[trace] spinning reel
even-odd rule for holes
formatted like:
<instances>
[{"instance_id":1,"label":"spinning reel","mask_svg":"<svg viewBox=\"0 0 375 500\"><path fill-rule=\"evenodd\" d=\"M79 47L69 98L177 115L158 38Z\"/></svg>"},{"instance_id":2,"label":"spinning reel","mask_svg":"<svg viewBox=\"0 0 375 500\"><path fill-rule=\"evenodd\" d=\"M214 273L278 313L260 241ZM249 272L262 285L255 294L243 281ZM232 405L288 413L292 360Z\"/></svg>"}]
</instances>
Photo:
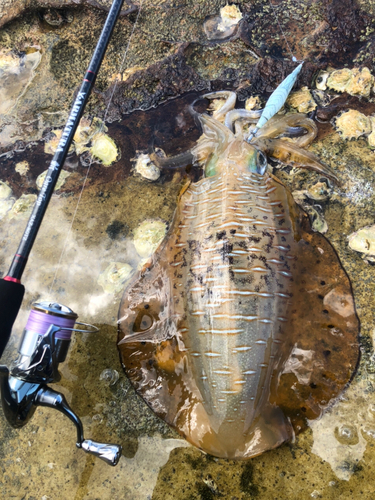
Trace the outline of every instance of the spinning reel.
<instances>
[{"instance_id":1,"label":"spinning reel","mask_svg":"<svg viewBox=\"0 0 375 500\"><path fill-rule=\"evenodd\" d=\"M99 330L95 327L81 323L77 323L82 325L91 326L92 330L81 330L74 328L78 316L70 308L60 304L45 301L33 304L18 350L19 358L11 365L10 370L5 366L0 366L0 385L2 405L5 417L14 428L20 428L27 424L34 413L37 406L43 406L56 409L69 418L76 425L77 435L76 446L114 466L118 463L122 450L120 445L101 443L84 439L82 422L69 406L64 395L51 389L47 384L59 381L61 377L58 371L59 364L65 361L71 341L72 332L94 332Z\"/></svg>"}]
</instances>

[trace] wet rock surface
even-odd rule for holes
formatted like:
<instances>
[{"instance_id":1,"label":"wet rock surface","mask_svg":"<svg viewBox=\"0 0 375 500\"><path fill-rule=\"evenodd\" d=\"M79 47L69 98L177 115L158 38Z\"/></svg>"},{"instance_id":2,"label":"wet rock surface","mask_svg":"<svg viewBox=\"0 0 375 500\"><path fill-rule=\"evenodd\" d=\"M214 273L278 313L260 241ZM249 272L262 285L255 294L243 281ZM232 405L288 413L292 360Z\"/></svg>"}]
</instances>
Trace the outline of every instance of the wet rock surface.
<instances>
[{"instance_id":1,"label":"wet rock surface","mask_svg":"<svg viewBox=\"0 0 375 500\"><path fill-rule=\"evenodd\" d=\"M320 134L310 149L339 173L343 185L330 187L330 197L316 202L328 228L326 236L335 248L351 280L361 325L362 360L357 374L346 393L317 424L298 436L295 442L243 463L214 459L190 447L157 418L136 395L121 370L116 347L116 317L121 294L106 293L96 280L112 261L131 265L135 270L140 262L133 243L135 229L145 220L161 220L168 225L172 219L177 197L186 176L199 179L200 170L163 171L153 183L133 175L131 159L140 151L146 153L151 139L170 156L190 148L200 135L187 108L203 91L235 89L243 102L251 94L260 94L263 100L295 66L268 0L237 3L243 16L233 34L219 42L208 39L202 26L209 16L217 16L226 2L144 2L119 83L114 87L124 51L136 19L137 10L119 19L85 116L104 118L106 106L111 101L106 118L108 134L121 149L121 160L107 168L92 164L77 212L72 222L87 169L75 153L70 154L64 167L70 174L62 188L54 195L24 277L27 294L3 362L12 361L31 303L52 293L54 299L73 307L81 319L101 326L101 334L76 336L67 361L61 366L62 380L55 388L63 392L84 423L86 437L123 444L124 456L115 470L75 449L75 432L70 422L52 410L38 409L28 427L14 431L0 418L0 490L2 498L64 498L189 499L227 498L233 500L286 498L373 499L375 466L374 328L373 324L375 268L349 247L347 236L375 222L375 157L365 138L344 142L330 122L339 112L354 109L370 117L375 111L373 91L367 99L338 93L326 104L318 100L316 112ZM21 59L33 49L42 55L23 92L0 118L0 181L6 182L16 201L23 195L37 195L36 179L48 166L51 156L45 154L42 138L63 125L103 25L109 1L0 1L0 53ZM306 61L295 88L313 88L320 70L350 68L363 64L374 74L375 3L367 0L272 1L292 52ZM7 210L0 222L0 271L5 274L26 224L26 218L10 218ZM305 190L321 181L319 175L274 165L274 173L293 191ZM102 377L104 370L116 370L120 376L112 386Z\"/></svg>"}]
</instances>

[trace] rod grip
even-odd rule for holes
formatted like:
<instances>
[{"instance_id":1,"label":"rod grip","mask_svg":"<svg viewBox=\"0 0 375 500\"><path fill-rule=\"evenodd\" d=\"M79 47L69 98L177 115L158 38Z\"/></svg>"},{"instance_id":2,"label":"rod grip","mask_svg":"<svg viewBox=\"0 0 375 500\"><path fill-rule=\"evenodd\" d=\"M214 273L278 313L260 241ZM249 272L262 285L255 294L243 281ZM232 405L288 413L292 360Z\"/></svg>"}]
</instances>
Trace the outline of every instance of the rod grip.
<instances>
[{"instance_id":1,"label":"rod grip","mask_svg":"<svg viewBox=\"0 0 375 500\"><path fill-rule=\"evenodd\" d=\"M18 314L23 298L25 290L24 286L20 283L12 281L8 281L5 279L0 279L0 359L9 340L14 322Z\"/></svg>"}]
</instances>

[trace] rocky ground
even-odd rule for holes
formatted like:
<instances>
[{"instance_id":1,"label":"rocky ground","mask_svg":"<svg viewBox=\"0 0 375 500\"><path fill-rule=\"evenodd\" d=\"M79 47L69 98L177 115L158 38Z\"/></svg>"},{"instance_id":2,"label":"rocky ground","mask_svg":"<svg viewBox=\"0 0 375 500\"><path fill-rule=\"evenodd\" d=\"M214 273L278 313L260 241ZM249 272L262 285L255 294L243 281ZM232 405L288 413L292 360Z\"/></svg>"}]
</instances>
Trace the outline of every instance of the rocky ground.
<instances>
[{"instance_id":1,"label":"rocky ground","mask_svg":"<svg viewBox=\"0 0 375 500\"><path fill-rule=\"evenodd\" d=\"M47 409L38 409L30 424L21 430L10 429L3 419L0 425L0 489L3 498L50 499L192 499L332 499L373 498L375 423L373 324L375 268L349 247L347 236L365 226L374 225L375 154L364 135L351 141L342 139L330 122L341 111L354 108L369 117L375 110L373 90L369 96L344 94L316 110L319 134L311 150L338 172L343 183L314 208L329 226L326 236L335 248L351 280L361 327L361 363L357 374L344 396L321 420L312 422L310 428L293 442L244 463L211 458L190 447L152 413L136 395L121 370L116 347L116 317L121 294L106 293L96 280L110 262L127 262L135 269L139 263L133 240L135 229L146 219L158 219L170 224L185 172L163 172L158 180L150 183L132 172L137 151L146 151L151 137L170 155L190 148L200 135L186 108L202 91L235 89L241 101L253 94L265 98L294 67L289 50L305 62L296 87L315 89L319 71L366 66L374 76L375 2L368 0L272 1L287 40L279 28L268 0L236 3L243 16L225 38L208 23L218 15L225 1L149 1L125 6L112 39L85 116L105 118L109 134L121 152L121 158L109 168L94 162L91 168L77 209L77 200L88 169L74 153L64 167L70 174L62 188L54 195L23 280L28 292L4 361L13 359L30 304L50 294L78 312L81 320L101 325L101 334L76 336L67 361L61 366L62 380L55 388L62 391L82 419L88 438L122 443L125 454L115 470L75 449L75 432L64 416ZM110 1L0 1L0 180L8 183L16 199L23 194L37 194L36 179L48 166L51 156L43 152L51 130L62 126L96 44ZM5 274L28 217L7 215L0 222L0 270ZM273 165L274 171L292 191L305 190L319 182L319 175ZM122 67L125 50L134 27L134 32ZM27 161L27 171L18 166ZM327 88L326 95L336 94Z\"/></svg>"}]
</instances>

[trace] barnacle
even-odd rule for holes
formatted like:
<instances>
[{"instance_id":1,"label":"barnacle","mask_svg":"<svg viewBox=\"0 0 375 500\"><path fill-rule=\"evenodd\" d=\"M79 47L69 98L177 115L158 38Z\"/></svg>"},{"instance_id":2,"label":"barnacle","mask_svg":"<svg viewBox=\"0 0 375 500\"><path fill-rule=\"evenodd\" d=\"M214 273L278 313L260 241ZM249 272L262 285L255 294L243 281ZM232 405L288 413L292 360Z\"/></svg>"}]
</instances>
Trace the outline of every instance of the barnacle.
<instances>
[{"instance_id":1,"label":"barnacle","mask_svg":"<svg viewBox=\"0 0 375 500\"><path fill-rule=\"evenodd\" d=\"M157 180L160 176L160 170L151 160L148 154L141 153L137 153L136 157L131 160L135 162L134 167L134 172L144 178L148 180L153 181Z\"/></svg>"},{"instance_id":2,"label":"barnacle","mask_svg":"<svg viewBox=\"0 0 375 500\"><path fill-rule=\"evenodd\" d=\"M71 173L64 170L61 170L54 190L56 191L60 189L64 184L66 179L70 174ZM41 190L44 181L47 174L48 170L46 170L39 175L36 180L36 185L39 190Z\"/></svg>"},{"instance_id":3,"label":"barnacle","mask_svg":"<svg viewBox=\"0 0 375 500\"><path fill-rule=\"evenodd\" d=\"M12 192L12 191L9 185L6 183L2 181L0 181L0 200L8 199L11 196Z\"/></svg>"},{"instance_id":4,"label":"barnacle","mask_svg":"<svg viewBox=\"0 0 375 500\"><path fill-rule=\"evenodd\" d=\"M130 278L133 272L133 268L129 264L125 263L117 262L111 262L107 267L99 276L97 283L102 286L103 290L108 293L117 293L121 291L126 283Z\"/></svg>"},{"instance_id":5,"label":"barnacle","mask_svg":"<svg viewBox=\"0 0 375 500\"><path fill-rule=\"evenodd\" d=\"M261 99L258 97L260 96L252 96L246 100L245 105L245 109L249 111L254 110L258 110L262 108L262 106Z\"/></svg>"},{"instance_id":6,"label":"barnacle","mask_svg":"<svg viewBox=\"0 0 375 500\"><path fill-rule=\"evenodd\" d=\"M15 171L21 175L22 176L26 175L26 174L29 170L29 164L25 159L24 161L18 162L15 167Z\"/></svg>"},{"instance_id":7,"label":"barnacle","mask_svg":"<svg viewBox=\"0 0 375 500\"><path fill-rule=\"evenodd\" d=\"M372 132L371 122L370 118L356 110L352 109L341 113L333 119L332 123L334 127L340 134L344 139L355 139L363 135L368 135Z\"/></svg>"},{"instance_id":8,"label":"barnacle","mask_svg":"<svg viewBox=\"0 0 375 500\"><path fill-rule=\"evenodd\" d=\"M36 194L22 194L20 198L14 203L10 211L9 215L10 219L21 215L25 217L29 215L31 212L37 198Z\"/></svg>"},{"instance_id":9,"label":"barnacle","mask_svg":"<svg viewBox=\"0 0 375 500\"><path fill-rule=\"evenodd\" d=\"M150 256L156 249L165 236L167 227L165 223L161 221L157 220L146 220L138 226L134 233L134 238L133 242L137 252L141 257L146 258Z\"/></svg>"},{"instance_id":10,"label":"barnacle","mask_svg":"<svg viewBox=\"0 0 375 500\"><path fill-rule=\"evenodd\" d=\"M346 92L351 95L355 96L358 95L366 97L369 97L374 82L374 78L367 67L361 69L355 68L351 69L345 68L331 72L329 75L326 82L327 87L338 92Z\"/></svg>"},{"instance_id":11,"label":"barnacle","mask_svg":"<svg viewBox=\"0 0 375 500\"><path fill-rule=\"evenodd\" d=\"M218 40L227 38L231 36L235 32L237 25L242 18L242 14L239 9L236 5L226 5L220 10L220 14L218 17L217 15L208 17L204 23L204 30L206 35L208 39L214 40Z\"/></svg>"},{"instance_id":12,"label":"barnacle","mask_svg":"<svg viewBox=\"0 0 375 500\"><path fill-rule=\"evenodd\" d=\"M351 249L363 254L363 258L368 261L375 262L375 225L364 227L348 236L348 244Z\"/></svg>"},{"instance_id":13,"label":"barnacle","mask_svg":"<svg viewBox=\"0 0 375 500\"><path fill-rule=\"evenodd\" d=\"M371 148L375 148L375 116L370 116L369 118L371 122L372 132L367 136L368 143Z\"/></svg>"},{"instance_id":14,"label":"barnacle","mask_svg":"<svg viewBox=\"0 0 375 500\"><path fill-rule=\"evenodd\" d=\"M44 148L44 152L47 154L54 155L58 146L60 140L63 132L63 130L59 129L55 129L57 130L53 130L48 134L44 137L45 144ZM70 146L69 150L69 154L70 153L74 152L75 146L74 148L74 143Z\"/></svg>"},{"instance_id":15,"label":"barnacle","mask_svg":"<svg viewBox=\"0 0 375 500\"><path fill-rule=\"evenodd\" d=\"M93 157L97 158L104 166L109 166L117 160L119 155L119 152L115 143L109 136L103 133L100 133L95 135L92 141L91 153Z\"/></svg>"},{"instance_id":16,"label":"barnacle","mask_svg":"<svg viewBox=\"0 0 375 500\"><path fill-rule=\"evenodd\" d=\"M15 201L14 198L11 198L12 191L8 184L1 181L0 182L0 219L2 219L12 207Z\"/></svg>"},{"instance_id":17,"label":"barnacle","mask_svg":"<svg viewBox=\"0 0 375 500\"><path fill-rule=\"evenodd\" d=\"M76 131L74 135L74 142L76 154L79 155L86 151L90 149L88 145L91 140L98 134L106 132L108 130L104 123L101 119L95 117L92 121L86 118L81 119Z\"/></svg>"},{"instance_id":18,"label":"barnacle","mask_svg":"<svg viewBox=\"0 0 375 500\"><path fill-rule=\"evenodd\" d=\"M308 113L316 109L317 105L313 98L313 97L308 87L304 87L300 90L292 93L288 98L286 102L292 107L297 109L300 113Z\"/></svg>"},{"instance_id":19,"label":"barnacle","mask_svg":"<svg viewBox=\"0 0 375 500\"><path fill-rule=\"evenodd\" d=\"M107 368L102 371L99 377L99 381L104 381L108 386L112 386L116 384L119 378L119 373L114 369Z\"/></svg>"},{"instance_id":20,"label":"barnacle","mask_svg":"<svg viewBox=\"0 0 375 500\"><path fill-rule=\"evenodd\" d=\"M318 201L323 201L327 200L330 195L331 195L333 190L328 186L326 181L318 181L318 182L314 184L307 189L306 194L309 198Z\"/></svg>"},{"instance_id":21,"label":"barnacle","mask_svg":"<svg viewBox=\"0 0 375 500\"><path fill-rule=\"evenodd\" d=\"M330 72L328 71L320 71L316 79L316 88L323 91L326 90L327 86L327 80L330 74Z\"/></svg>"}]
</instances>

